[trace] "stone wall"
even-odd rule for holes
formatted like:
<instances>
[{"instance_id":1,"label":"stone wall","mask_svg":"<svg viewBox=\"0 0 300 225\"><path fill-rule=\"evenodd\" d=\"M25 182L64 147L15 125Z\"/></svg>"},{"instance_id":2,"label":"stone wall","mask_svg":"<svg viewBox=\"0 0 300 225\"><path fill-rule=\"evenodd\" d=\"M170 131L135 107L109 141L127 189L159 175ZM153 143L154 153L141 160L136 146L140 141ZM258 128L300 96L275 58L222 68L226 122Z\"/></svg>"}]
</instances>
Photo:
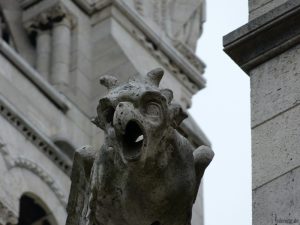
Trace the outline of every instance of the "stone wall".
<instances>
[{"instance_id":1,"label":"stone wall","mask_svg":"<svg viewBox=\"0 0 300 225\"><path fill-rule=\"evenodd\" d=\"M251 20L260 16L277 7L288 1L289 0L249 0L249 19Z\"/></svg>"},{"instance_id":2,"label":"stone wall","mask_svg":"<svg viewBox=\"0 0 300 225\"><path fill-rule=\"evenodd\" d=\"M253 216L252 220L254 225L285 224L300 224L300 182L299 175L300 157L299 159L300 141L299 137L300 131L300 33L299 19L300 15L300 1L277 1L249 1L250 7L250 22L224 37L224 44L225 50L250 77L251 85L252 167L252 200Z\"/></svg>"}]
</instances>

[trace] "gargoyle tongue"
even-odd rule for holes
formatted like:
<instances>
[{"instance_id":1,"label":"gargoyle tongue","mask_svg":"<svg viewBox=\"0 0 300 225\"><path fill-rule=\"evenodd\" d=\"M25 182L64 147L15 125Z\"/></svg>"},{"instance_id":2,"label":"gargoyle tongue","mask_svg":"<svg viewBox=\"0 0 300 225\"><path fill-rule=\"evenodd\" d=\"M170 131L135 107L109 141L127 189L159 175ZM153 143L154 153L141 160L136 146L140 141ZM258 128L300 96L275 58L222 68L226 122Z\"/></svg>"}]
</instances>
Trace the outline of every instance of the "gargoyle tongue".
<instances>
[{"instance_id":1,"label":"gargoyle tongue","mask_svg":"<svg viewBox=\"0 0 300 225\"><path fill-rule=\"evenodd\" d=\"M125 158L129 161L133 161L139 159L139 158L141 154L144 141L144 133L141 127L138 122L132 120L127 123L124 134L122 138L123 152Z\"/></svg>"}]
</instances>

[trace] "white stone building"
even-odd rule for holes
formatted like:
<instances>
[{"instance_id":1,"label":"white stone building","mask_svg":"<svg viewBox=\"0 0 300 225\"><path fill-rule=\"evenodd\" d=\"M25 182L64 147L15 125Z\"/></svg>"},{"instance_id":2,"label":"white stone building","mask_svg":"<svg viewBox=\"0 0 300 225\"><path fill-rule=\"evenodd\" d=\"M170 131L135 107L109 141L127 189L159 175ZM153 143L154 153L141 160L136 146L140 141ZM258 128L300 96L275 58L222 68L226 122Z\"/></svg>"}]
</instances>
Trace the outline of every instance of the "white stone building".
<instances>
[{"instance_id":1,"label":"white stone building","mask_svg":"<svg viewBox=\"0 0 300 225\"><path fill-rule=\"evenodd\" d=\"M107 73L115 75L122 81L126 81L129 76L142 76L155 67L162 67L165 71L162 86L172 89L176 101L186 109L191 108L191 97L206 85L203 77L204 63L194 55L197 40L201 35L205 14L205 0L39 0L0 0L0 146L0 225L17 224L21 225L38 224L64 225L66 217L66 207L70 185L69 175L72 167L72 157L75 149L85 145L101 146L104 134L89 121L96 113L97 101L105 91L98 81L100 76ZM211 145L190 116L181 127L181 131L196 147L202 144ZM203 225L202 194L198 198L193 211L193 225Z\"/></svg>"}]
</instances>

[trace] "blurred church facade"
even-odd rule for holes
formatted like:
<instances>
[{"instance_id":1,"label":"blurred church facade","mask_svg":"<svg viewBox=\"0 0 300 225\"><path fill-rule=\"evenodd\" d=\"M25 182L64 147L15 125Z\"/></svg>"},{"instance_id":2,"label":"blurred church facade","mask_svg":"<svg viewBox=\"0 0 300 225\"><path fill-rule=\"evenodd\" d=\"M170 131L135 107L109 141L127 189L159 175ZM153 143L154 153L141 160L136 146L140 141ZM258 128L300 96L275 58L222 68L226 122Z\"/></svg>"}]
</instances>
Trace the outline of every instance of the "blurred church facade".
<instances>
[{"instance_id":1,"label":"blurred church facade","mask_svg":"<svg viewBox=\"0 0 300 225\"><path fill-rule=\"evenodd\" d=\"M0 225L17 224L39 224L64 225L66 217L66 207L70 185L70 173L72 166L72 159L75 149L85 145L91 145L99 149L103 140L103 133L89 121L96 115L96 108L99 98L105 93L105 89L99 85L99 77L104 74L113 74L121 81L125 81L131 76L143 76L150 70L156 67L161 67L166 71L161 86L174 90L174 99L185 109L191 108L191 97L206 86L203 76L205 65L195 54L196 43L202 32L202 26L205 19L205 0L195 0L113 0L0 0L0 129ZM209 140L190 116L179 129L196 147L203 144L210 145ZM193 225L203 225L203 210L202 191L193 209Z\"/></svg>"}]
</instances>

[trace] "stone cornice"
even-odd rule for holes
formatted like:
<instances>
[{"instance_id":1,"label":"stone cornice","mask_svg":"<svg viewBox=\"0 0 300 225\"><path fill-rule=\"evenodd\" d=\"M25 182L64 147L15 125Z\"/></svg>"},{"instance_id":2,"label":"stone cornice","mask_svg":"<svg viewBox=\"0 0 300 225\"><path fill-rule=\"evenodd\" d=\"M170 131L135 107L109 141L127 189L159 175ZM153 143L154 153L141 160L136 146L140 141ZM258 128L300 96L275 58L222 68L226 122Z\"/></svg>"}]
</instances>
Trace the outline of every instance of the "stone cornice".
<instances>
[{"instance_id":1,"label":"stone cornice","mask_svg":"<svg viewBox=\"0 0 300 225\"><path fill-rule=\"evenodd\" d=\"M140 19L137 13L120 0L115 0L113 5L138 29L131 30L126 27L126 24L116 18L121 25L140 41L143 42L147 49L148 49L155 55L160 55L161 61L164 65L174 73L175 77L184 82L184 84L188 84L188 88L194 93L201 89L205 87L206 82L203 76L205 65L200 63L197 68L180 52L169 43L165 41L150 28L144 21ZM165 63L163 60L164 57L167 61ZM152 47L155 51L151 51Z\"/></svg>"},{"instance_id":2,"label":"stone cornice","mask_svg":"<svg viewBox=\"0 0 300 225\"><path fill-rule=\"evenodd\" d=\"M300 1L290 0L289 1L261 16L251 21L245 25L230 33L223 38L224 51L248 74L254 68L275 56L300 43Z\"/></svg>"},{"instance_id":3,"label":"stone cornice","mask_svg":"<svg viewBox=\"0 0 300 225\"><path fill-rule=\"evenodd\" d=\"M105 0L99 1L93 5L88 4L86 0L73 0L80 8L88 14L91 15L98 11L99 11L108 6L113 6L119 10L137 29L132 30L131 28L126 27L126 24L122 20L115 17L122 26L129 32L156 58L178 78L192 93L196 93L200 89L205 87L206 82L202 75L204 74L205 65L194 53L188 50L181 45L176 43L175 49L172 44L165 41L150 28L139 16L136 12L120 0Z\"/></svg>"},{"instance_id":4,"label":"stone cornice","mask_svg":"<svg viewBox=\"0 0 300 225\"><path fill-rule=\"evenodd\" d=\"M194 81L188 78L186 74L182 72L180 67L176 64L172 63L172 61L168 55L167 55L150 40L148 39L146 35L139 30L131 30L131 33L136 40L140 42L143 47L149 51L153 56L155 58L161 62L164 67L165 67L172 72L177 79L182 82L183 86L184 86L190 91L194 94L200 89L204 87L205 86L200 86L196 85Z\"/></svg>"},{"instance_id":5,"label":"stone cornice","mask_svg":"<svg viewBox=\"0 0 300 225\"><path fill-rule=\"evenodd\" d=\"M71 167L72 163L70 159L62 153L60 149L54 145L54 143L44 134L22 115L12 104L7 101L4 97L0 96L0 114L12 125L22 134L24 135L26 139L34 145L44 154L58 167L65 173L70 176Z\"/></svg>"},{"instance_id":6,"label":"stone cornice","mask_svg":"<svg viewBox=\"0 0 300 225\"><path fill-rule=\"evenodd\" d=\"M204 70L205 64L200 58L198 58L192 50L184 44L180 42L174 42L174 45L177 50L186 57L193 66L204 73L203 68Z\"/></svg>"}]
</instances>

